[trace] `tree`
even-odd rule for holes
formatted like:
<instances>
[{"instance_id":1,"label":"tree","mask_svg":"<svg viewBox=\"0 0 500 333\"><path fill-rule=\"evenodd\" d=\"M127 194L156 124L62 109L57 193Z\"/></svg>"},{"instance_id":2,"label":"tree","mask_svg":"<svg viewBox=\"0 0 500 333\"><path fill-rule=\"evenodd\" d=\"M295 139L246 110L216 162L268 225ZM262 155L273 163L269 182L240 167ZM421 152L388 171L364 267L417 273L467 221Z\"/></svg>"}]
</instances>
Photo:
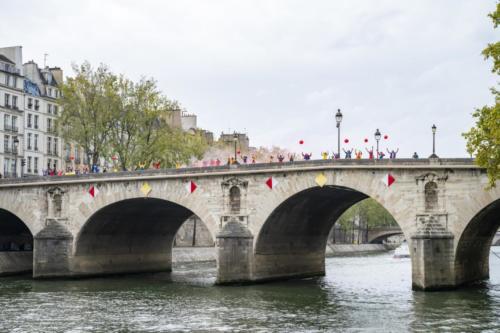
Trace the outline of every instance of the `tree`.
<instances>
[{"instance_id":1,"label":"tree","mask_svg":"<svg viewBox=\"0 0 500 333\"><path fill-rule=\"evenodd\" d=\"M113 83L115 79L106 66L101 64L95 71L88 62L84 62L81 66L73 65L73 69L75 73L75 78L67 78L67 81L61 86L62 96L60 100L60 104L62 108L58 130L60 135L68 142L74 142L80 145L84 150L89 160L93 164L97 164L100 158L106 151L109 132L111 123L110 114L111 102L109 98L112 94Z\"/></svg>"},{"instance_id":2,"label":"tree","mask_svg":"<svg viewBox=\"0 0 500 333\"><path fill-rule=\"evenodd\" d=\"M95 72L87 61L80 67L74 66L76 76L63 85L61 134L65 140L80 144L84 148L93 164L98 164L101 158L108 162L112 158L122 170L134 169L140 165L148 167L154 162L166 167L171 167L179 163L187 163L192 156L200 157L206 149L206 144L200 133L189 134L169 126L173 112L181 112L178 103L162 95L153 79L143 79L135 83L121 75L115 75L108 71L106 66L101 65Z\"/></svg>"},{"instance_id":3,"label":"tree","mask_svg":"<svg viewBox=\"0 0 500 333\"><path fill-rule=\"evenodd\" d=\"M476 120L476 125L467 132L463 134L467 141L467 150L470 154L475 156L476 163L482 167L486 168L489 180L489 187L496 187L496 182L500 177L500 91L494 88L490 88L495 99L495 104L492 106L484 106L476 110L472 115ZM482 53L486 60L493 59L493 65L492 72L497 75L500 75L500 42L491 43L484 49ZM489 14L496 29L500 23L500 3L497 3L496 11Z\"/></svg>"}]
</instances>

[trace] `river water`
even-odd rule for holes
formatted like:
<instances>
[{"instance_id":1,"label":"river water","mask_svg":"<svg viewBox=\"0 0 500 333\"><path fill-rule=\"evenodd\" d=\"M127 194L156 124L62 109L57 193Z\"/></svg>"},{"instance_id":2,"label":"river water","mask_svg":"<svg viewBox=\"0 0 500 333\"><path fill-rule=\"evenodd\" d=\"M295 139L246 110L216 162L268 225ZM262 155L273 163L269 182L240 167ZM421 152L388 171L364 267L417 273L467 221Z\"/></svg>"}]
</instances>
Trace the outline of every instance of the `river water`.
<instances>
[{"instance_id":1,"label":"river water","mask_svg":"<svg viewBox=\"0 0 500 333\"><path fill-rule=\"evenodd\" d=\"M411 291L411 265L409 259L392 259L391 253L377 255L356 257L326 258L326 277L237 287L214 287L215 269L214 264L204 263L176 265L172 274L157 274L76 280L34 281L26 277L0 277L0 332L165 332L169 331L226 332L366 332L444 331L457 332L500 332L500 258L492 254L490 258L490 280L477 287L456 291L424 293ZM500 246L491 249L500 255Z\"/></svg>"}]
</instances>

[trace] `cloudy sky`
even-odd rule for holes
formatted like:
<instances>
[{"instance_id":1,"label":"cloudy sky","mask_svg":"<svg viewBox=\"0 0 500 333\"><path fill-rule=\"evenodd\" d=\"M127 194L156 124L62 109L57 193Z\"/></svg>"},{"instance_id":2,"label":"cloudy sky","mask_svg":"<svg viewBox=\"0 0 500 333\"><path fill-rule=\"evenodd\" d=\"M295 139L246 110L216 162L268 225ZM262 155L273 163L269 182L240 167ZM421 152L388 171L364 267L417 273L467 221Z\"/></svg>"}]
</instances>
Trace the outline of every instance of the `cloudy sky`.
<instances>
[{"instance_id":1,"label":"cloudy sky","mask_svg":"<svg viewBox=\"0 0 500 333\"><path fill-rule=\"evenodd\" d=\"M277 0L226 1L186 0L168 1L130 0L44 1L24 0L3 2L0 26L1 46L22 45L24 61L33 60L43 65L43 54L48 53L48 65L61 67L71 76L71 64L88 60L93 64L106 63L115 71L134 79L152 75L166 95L179 101L188 111L198 115L198 125L219 135L221 131L247 131L253 146L279 146L300 152L306 150L316 153L336 148L337 137L334 118L336 108L341 108L344 115L341 137L350 139L349 147L364 147L363 138L368 138L372 146L376 127L390 138L382 141L382 147L400 148L400 157L410 157L415 150L423 157L431 153L431 125L437 124L437 154L444 157L467 156L461 133L472 125L471 114L474 108L493 102L488 88L495 84L495 77L490 72L491 64L484 61L480 53L487 43L499 38L486 14L494 9L495 0L426 0L412 1L390 0L313 0L309 1ZM302 147L298 143L300 139L306 141Z\"/></svg>"}]
</instances>

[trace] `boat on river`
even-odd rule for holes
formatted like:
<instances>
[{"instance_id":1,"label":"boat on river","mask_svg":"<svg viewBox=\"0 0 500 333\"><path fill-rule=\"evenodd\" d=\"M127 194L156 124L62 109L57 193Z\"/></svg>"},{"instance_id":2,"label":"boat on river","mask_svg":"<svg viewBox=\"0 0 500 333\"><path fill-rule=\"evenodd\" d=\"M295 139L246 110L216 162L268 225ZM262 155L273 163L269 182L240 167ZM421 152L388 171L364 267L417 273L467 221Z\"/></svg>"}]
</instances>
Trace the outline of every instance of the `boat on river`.
<instances>
[{"instance_id":1,"label":"boat on river","mask_svg":"<svg viewBox=\"0 0 500 333\"><path fill-rule=\"evenodd\" d=\"M393 258L397 259L404 258L410 258L410 254L408 244L406 241L402 241L404 242L398 247L395 250Z\"/></svg>"}]
</instances>

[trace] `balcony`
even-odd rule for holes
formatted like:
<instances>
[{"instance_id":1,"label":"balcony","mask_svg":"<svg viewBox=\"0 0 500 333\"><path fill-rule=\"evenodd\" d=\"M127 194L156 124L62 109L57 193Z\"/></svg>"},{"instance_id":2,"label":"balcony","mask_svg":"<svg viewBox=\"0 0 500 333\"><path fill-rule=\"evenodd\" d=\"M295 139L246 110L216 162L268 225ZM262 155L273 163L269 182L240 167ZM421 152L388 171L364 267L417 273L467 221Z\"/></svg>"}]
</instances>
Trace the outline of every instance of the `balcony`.
<instances>
[{"instance_id":1,"label":"balcony","mask_svg":"<svg viewBox=\"0 0 500 333\"><path fill-rule=\"evenodd\" d=\"M35 104L34 108L37 112L39 109L39 105L37 105Z\"/></svg>"},{"instance_id":2,"label":"balcony","mask_svg":"<svg viewBox=\"0 0 500 333\"><path fill-rule=\"evenodd\" d=\"M57 131L55 127L47 127L47 131L48 133L57 134Z\"/></svg>"},{"instance_id":3,"label":"balcony","mask_svg":"<svg viewBox=\"0 0 500 333\"><path fill-rule=\"evenodd\" d=\"M4 104L4 108L6 108L10 109L12 106L10 104L6 103Z\"/></svg>"},{"instance_id":4,"label":"balcony","mask_svg":"<svg viewBox=\"0 0 500 333\"><path fill-rule=\"evenodd\" d=\"M13 126L8 124L4 124L4 129L5 131L16 132L16 134L19 130L20 129L16 126Z\"/></svg>"}]
</instances>

